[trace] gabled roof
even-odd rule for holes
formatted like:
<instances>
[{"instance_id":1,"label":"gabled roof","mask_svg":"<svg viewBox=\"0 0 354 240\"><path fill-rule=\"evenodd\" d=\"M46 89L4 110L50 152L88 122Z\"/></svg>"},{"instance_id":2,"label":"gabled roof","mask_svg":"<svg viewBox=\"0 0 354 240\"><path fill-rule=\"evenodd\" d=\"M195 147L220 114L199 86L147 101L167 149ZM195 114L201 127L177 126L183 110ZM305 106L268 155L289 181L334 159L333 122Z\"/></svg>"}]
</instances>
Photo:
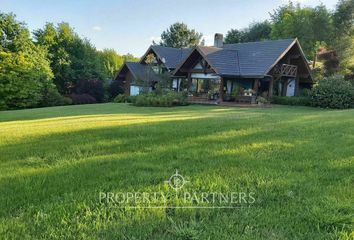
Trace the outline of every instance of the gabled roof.
<instances>
[{"instance_id":1,"label":"gabled roof","mask_svg":"<svg viewBox=\"0 0 354 240\"><path fill-rule=\"evenodd\" d=\"M151 45L144 55L142 57L140 62L142 62L148 53L152 50L157 56L164 64L166 68L170 69L175 69L180 62L188 55L191 50L191 48L176 48L166 47L158 45Z\"/></svg>"},{"instance_id":2,"label":"gabled roof","mask_svg":"<svg viewBox=\"0 0 354 240\"><path fill-rule=\"evenodd\" d=\"M134 79L138 79L143 80L147 78L147 76L146 75L149 70L149 66L145 65L147 64L142 64L138 62L125 62L118 72L117 73L115 79L116 79L119 74L127 68L130 72L134 78ZM150 79L154 81L158 81L160 80L159 76L152 71L150 71Z\"/></svg>"},{"instance_id":3,"label":"gabled roof","mask_svg":"<svg viewBox=\"0 0 354 240\"><path fill-rule=\"evenodd\" d=\"M222 76L235 76L252 78L253 77L263 77L268 74L272 68L291 48L294 44L298 44L297 39L286 39L282 40L277 40L232 44L225 44L222 48L198 46L176 67L175 74L192 53L194 51L198 51L209 64L216 73ZM304 56L302 53L304 60L307 61ZM302 51L300 45L299 46L301 51Z\"/></svg>"},{"instance_id":4,"label":"gabled roof","mask_svg":"<svg viewBox=\"0 0 354 240\"><path fill-rule=\"evenodd\" d=\"M266 75L270 69L273 64L274 66L281 55L285 52L291 48L296 41L296 39L287 39L283 40L278 40L255 42L232 44L225 44L223 48L228 49L236 50L238 52L238 56L240 67L240 76L259 76Z\"/></svg>"}]
</instances>

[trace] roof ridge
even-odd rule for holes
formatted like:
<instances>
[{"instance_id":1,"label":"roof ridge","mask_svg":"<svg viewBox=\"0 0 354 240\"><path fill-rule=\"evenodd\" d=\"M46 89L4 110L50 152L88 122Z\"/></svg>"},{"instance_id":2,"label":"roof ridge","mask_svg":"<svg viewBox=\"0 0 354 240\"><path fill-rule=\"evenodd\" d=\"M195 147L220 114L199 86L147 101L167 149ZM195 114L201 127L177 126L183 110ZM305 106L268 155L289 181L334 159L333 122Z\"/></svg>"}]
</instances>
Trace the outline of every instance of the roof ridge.
<instances>
[{"instance_id":1,"label":"roof ridge","mask_svg":"<svg viewBox=\"0 0 354 240\"><path fill-rule=\"evenodd\" d=\"M272 42L280 41L291 40L293 41L297 38L285 38L287 39L282 39L266 40L262 41L246 42L234 43L224 44L224 46L227 45L234 45L249 44L259 43Z\"/></svg>"}]
</instances>

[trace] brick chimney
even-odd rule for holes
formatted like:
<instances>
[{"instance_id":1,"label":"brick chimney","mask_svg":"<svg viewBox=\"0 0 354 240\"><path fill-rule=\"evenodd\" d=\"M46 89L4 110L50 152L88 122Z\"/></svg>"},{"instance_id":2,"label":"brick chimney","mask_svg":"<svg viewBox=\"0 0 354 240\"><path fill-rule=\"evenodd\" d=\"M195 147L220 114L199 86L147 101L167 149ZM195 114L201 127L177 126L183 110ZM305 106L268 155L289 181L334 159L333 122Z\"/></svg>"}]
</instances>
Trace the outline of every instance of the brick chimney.
<instances>
[{"instance_id":1,"label":"brick chimney","mask_svg":"<svg viewBox=\"0 0 354 240\"><path fill-rule=\"evenodd\" d=\"M219 33L216 33L214 37L214 47L222 48L223 46L223 34Z\"/></svg>"}]
</instances>

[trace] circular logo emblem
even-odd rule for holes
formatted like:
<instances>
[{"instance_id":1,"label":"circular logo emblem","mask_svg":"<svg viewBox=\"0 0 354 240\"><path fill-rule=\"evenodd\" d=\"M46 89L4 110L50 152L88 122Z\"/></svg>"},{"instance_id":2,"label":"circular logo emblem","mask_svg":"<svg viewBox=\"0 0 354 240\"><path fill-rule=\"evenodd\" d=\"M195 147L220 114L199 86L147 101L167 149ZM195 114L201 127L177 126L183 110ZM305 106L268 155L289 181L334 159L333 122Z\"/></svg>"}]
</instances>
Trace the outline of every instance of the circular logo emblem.
<instances>
[{"instance_id":1,"label":"circular logo emblem","mask_svg":"<svg viewBox=\"0 0 354 240\"><path fill-rule=\"evenodd\" d=\"M172 188L176 191L180 190L187 182L183 177L183 176L179 174L177 170L176 170L175 174L172 175L167 182L171 188Z\"/></svg>"}]
</instances>

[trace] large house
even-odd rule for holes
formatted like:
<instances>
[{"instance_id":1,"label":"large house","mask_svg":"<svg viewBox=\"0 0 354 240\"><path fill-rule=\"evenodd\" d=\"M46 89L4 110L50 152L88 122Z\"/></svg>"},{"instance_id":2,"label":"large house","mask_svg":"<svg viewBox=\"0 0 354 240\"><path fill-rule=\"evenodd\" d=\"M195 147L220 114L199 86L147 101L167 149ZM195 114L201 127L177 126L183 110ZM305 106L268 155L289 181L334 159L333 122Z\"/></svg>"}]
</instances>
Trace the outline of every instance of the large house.
<instances>
[{"instance_id":1,"label":"large house","mask_svg":"<svg viewBox=\"0 0 354 240\"><path fill-rule=\"evenodd\" d=\"M138 63L126 62L117 73L115 77L115 81L122 81L126 95L138 95L141 88L141 80L147 79L148 72L152 90L162 74L168 74L171 79L171 88L177 91L188 91L191 97L224 101L242 99L247 95L270 97L274 94L282 96L290 96L299 95L303 89L310 88L313 82L309 65L297 39L290 39L231 44L223 44L223 36L215 33L214 46L197 46L193 48L173 48L151 45Z\"/></svg>"}]
</instances>

